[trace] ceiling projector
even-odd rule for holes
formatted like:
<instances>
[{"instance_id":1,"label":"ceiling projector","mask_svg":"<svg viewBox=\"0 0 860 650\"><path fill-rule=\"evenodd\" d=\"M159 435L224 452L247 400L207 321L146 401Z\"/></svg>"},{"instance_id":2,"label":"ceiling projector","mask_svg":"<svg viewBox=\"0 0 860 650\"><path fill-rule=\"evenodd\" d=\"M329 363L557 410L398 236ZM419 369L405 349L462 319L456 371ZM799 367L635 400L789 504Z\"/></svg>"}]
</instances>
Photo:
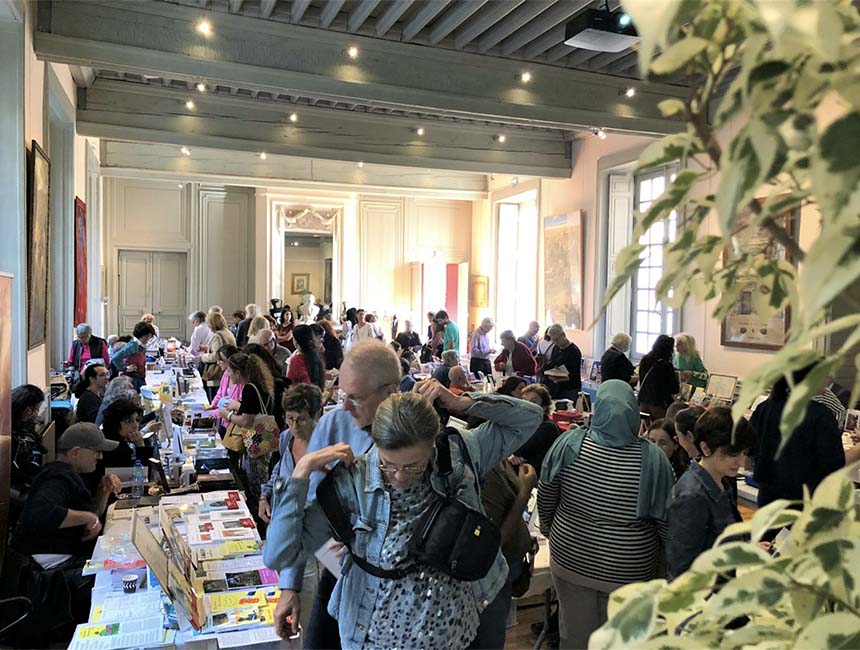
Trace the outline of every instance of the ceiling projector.
<instances>
[{"instance_id":1,"label":"ceiling projector","mask_svg":"<svg viewBox=\"0 0 860 650\"><path fill-rule=\"evenodd\" d=\"M573 47L603 52L620 52L631 47L640 40L629 14L622 12L612 12L607 8L602 9L590 9L575 17L571 22L567 23L564 44Z\"/></svg>"}]
</instances>

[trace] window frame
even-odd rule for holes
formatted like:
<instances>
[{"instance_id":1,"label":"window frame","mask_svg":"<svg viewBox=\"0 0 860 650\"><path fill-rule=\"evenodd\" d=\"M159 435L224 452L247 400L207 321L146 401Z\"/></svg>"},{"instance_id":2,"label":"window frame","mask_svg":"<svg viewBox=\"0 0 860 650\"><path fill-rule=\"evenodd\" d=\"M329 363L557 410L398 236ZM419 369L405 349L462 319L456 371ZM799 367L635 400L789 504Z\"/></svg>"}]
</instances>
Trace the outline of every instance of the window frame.
<instances>
[{"instance_id":1,"label":"window frame","mask_svg":"<svg viewBox=\"0 0 860 650\"><path fill-rule=\"evenodd\" d=\"M647 261L646 251L642 254L643 264L630 280L631 304L629 331L632 338L630 357L634 360L640 360L650 349L650 345L643 353L638 350L636 344L638 336L653 336L655 332L639 330L637 326L637 317L640 312L644 314L659 314L660 324L658 335L663 334L673 335L681 330L681 318L682 310L672 308L661 301L655 303L659 310L639 309L639 272L644 269L659 269L661 278L665 270L665 249L674 239L682 225L682 217L676 214L674 218L674 228L670 227L665 228L660 246L661 250L660 266L643 266ZM680 164L676 162L645 170L633 176L633 200L634 212L631 216L631 242L637 223L635 212L642 212L641 189L644 182L659 178L664 178L664 192L680 169ZM645 287L645 291L655 291L656 284ZM652 195L646 203L650 204L660 195ZM659 244L649 243L645 247L655 247ZM670 319L672 327L668 327Z\"/></svg>"}]
</instances>

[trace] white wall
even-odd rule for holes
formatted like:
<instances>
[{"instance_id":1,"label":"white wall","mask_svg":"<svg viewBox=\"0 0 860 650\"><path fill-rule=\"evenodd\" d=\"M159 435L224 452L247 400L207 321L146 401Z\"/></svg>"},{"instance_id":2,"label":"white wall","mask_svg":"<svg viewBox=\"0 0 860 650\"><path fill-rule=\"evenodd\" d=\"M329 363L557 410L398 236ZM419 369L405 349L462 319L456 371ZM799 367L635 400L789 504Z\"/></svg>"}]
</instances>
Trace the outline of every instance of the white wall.
<instances>
[{"instance_id":1,"label":"white wall","mask_svg":"<svg viewBox=\"0 0 860 650\"><path fill-rule=\"evenodd\" d=\"M158 180L106 177L104 181L104 227L105 273L107 277L107 331L120 334L117 313L118 280L117 265L120 250L170 251L186 253L187 257L187 280L188 312L207 309L211 305L220 304L228 314L252 300L254 267L253 242L252 193L246 188L216 186Z\"/></svg>"},{"instance_id":2,"label":"white wall","mask_svg":"<svg viewBox=\"0 0 860 650\"><path fill-rule=\"evenodd\" d=\"M75 86L67 65L38 62L33 49L33 33L35 28L37 3L29 2L24 4L23 55L23 77L21 85L11 90L10 94L20 94L23 99L23 123L17 139L19 146L30 146L31 140L36 140L43 148L47 140L47 69L52 70L58 81L63 95L61 99L74 107L76 100ZM13 345L21 347L12 354L26 360L26 380L40 386L46 386L49 350L46 344L27 351L26 330L26 310L20 307L20 302L16 302L16 314L21 317L22 328L18 334L13 334ZM73 138L72 153L73 180L71 184L72 196L86 197L86 139L75 134ZM58 278L66 278L73 269L73 255L70 251L63 269L53 269L51 274ZM49 315L47 339L50 342L52 329L58 327L70 332L73 324L59 321ZM89 256L88 263L88 273L99 276L100 260ZM14 178L21 188L26 188L25 170L22 166ZM17 382L24 381L23 363L15 366ZM16 285L18 297L23 292L26 297L25 285ZM69 216L73 214L72 204L63 207ZM13 63L13 59L3 56L4 66ZM23 204L21 227L26 223ZM23 227L15 232L25 233L27 229ZM23 277L19 264L17 275ZM87 298L92 301L98 298L92 295ZM5 45L11 43L4 35ZM26 255L21 263L26 267ZM72 240L67 245L74 247Z\"/></svg>"}]
</instances>

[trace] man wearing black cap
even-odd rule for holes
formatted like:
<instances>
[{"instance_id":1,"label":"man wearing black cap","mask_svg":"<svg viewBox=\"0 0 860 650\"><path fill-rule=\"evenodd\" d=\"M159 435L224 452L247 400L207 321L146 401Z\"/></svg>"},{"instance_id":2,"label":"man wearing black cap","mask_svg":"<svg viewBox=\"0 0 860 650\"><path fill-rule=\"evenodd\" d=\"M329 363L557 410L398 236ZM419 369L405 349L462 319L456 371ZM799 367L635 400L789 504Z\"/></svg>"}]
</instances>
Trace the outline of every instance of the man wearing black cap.
<instances>
[{"instance_id":1,"label":"man wearing black cap","mask_svg":"<svg viewBox=\"0 0 860 650\"><path fill-rule=\"evenodd\" d=\"M58 440L57 460L46 465L35 478L12 539L13 548L28 556L44 570L60 571L64 574L70 595L71 613L77 622L85 622L88 618L92 577L80 576L84 562L91 557L94 543L102 528L100 517L105 511L110 493L119 493L122 484L116 475L103 476L93 498L79 475L94 471L103 451L113 451L120 443L106 439L100 429L93 424L81 422L70 426Z\"/></svg>"}]
</instances>

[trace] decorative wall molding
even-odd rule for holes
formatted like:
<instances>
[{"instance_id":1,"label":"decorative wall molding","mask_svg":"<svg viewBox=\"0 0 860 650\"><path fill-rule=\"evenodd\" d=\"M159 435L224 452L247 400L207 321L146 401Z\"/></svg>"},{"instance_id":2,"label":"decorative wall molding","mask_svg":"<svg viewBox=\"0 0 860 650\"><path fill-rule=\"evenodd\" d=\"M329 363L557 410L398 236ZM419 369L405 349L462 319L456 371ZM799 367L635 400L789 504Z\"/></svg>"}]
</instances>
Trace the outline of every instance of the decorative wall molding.
<instances>
[{"instance_id":1,"label":"decorative wall molding","mask_svg":"<svg viewBox=\"0 0 860 650\"><path fill-rule=\"evenodd\" d=\"M333 234L337 220L341 217L342 209L318 210L311 206L303 208L293 208L273 201L273 209L281 229L285 231L310 231L329 234Z\"/></svg>"}]
</instances>

